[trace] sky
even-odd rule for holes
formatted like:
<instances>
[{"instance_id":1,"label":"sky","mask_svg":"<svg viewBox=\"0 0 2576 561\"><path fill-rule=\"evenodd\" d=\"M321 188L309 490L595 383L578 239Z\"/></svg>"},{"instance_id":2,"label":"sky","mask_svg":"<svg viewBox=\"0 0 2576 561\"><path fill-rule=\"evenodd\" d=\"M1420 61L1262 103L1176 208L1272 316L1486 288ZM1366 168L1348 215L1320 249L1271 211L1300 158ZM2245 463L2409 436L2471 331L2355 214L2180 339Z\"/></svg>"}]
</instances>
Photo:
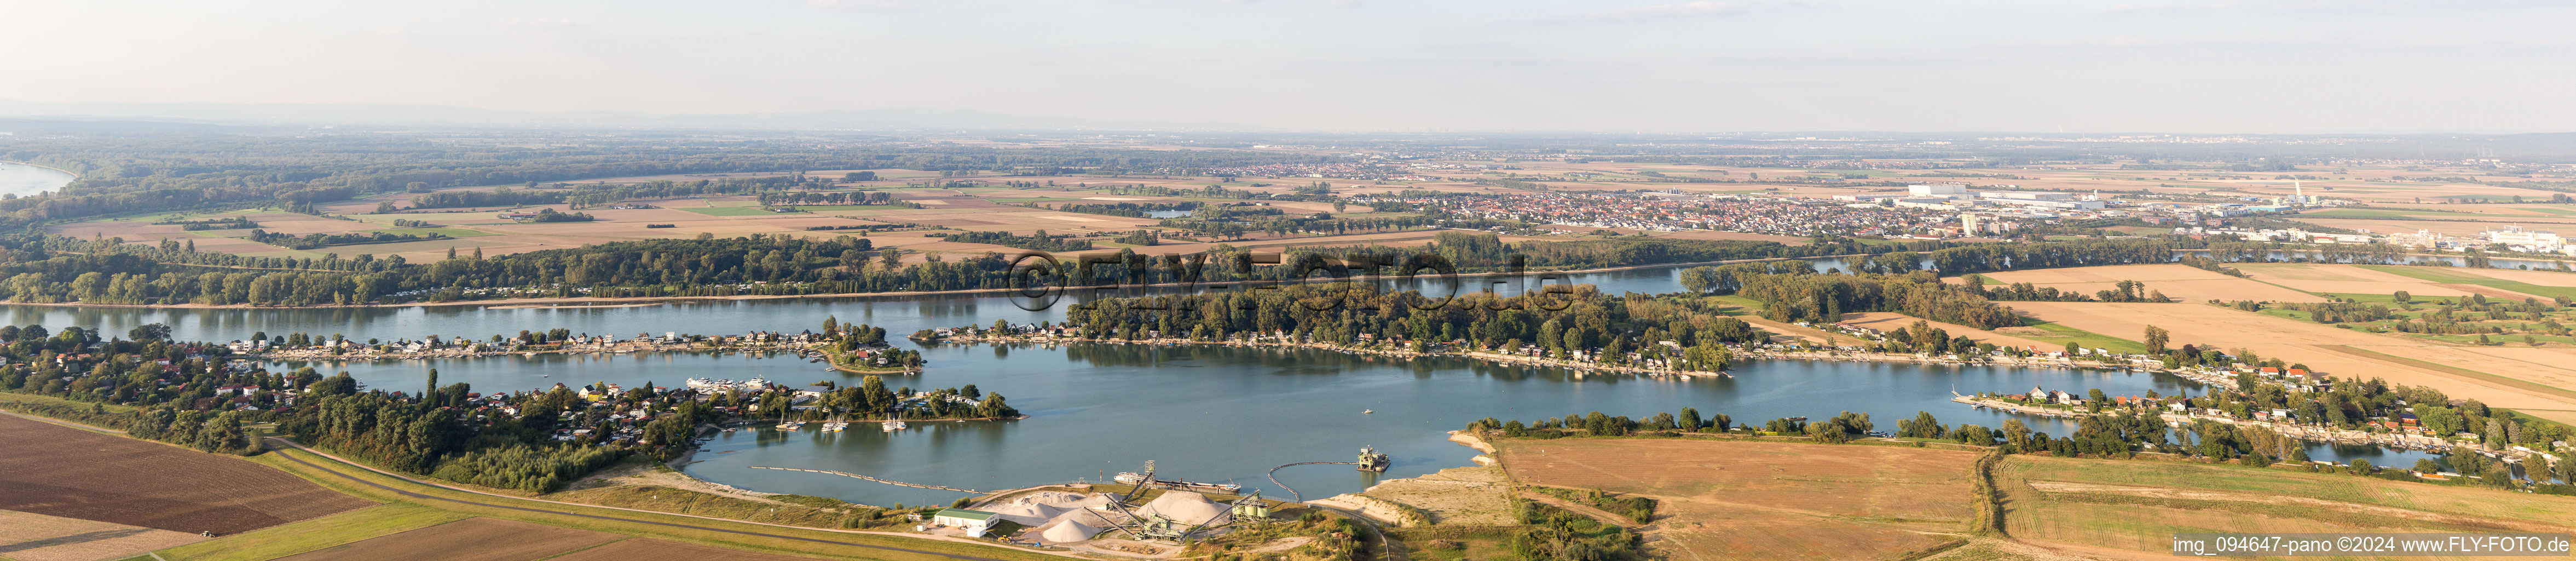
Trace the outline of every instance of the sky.
<instances>
[{"instance_id":1,"label":"sky","mask_svg":"<svg viewBox=\"0 0 2576 561\"><path fill-rule=\"evenodd\" d=\"M2458 0L2161 1L1179 0L546 0L402 2L296 1L2 0L0 99L46 102L399 103L550 112L598 110L720 114L919 107L1114 120L1240 124L1309 131L1590 131L1594 132L1949 131L2271 133L2576 130L2575 2Z\"/></svg>"}]
</instances>

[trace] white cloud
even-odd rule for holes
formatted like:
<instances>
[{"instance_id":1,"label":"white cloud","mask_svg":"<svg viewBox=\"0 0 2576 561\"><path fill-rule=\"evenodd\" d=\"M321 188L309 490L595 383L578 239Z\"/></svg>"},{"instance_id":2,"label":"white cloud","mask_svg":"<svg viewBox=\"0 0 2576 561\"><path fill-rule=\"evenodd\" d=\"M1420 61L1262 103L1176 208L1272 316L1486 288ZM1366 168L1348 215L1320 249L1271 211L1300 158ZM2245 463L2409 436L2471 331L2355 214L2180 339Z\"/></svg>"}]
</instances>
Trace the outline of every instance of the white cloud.
<instances>
[{"instance_id":1,"label":"white cloud","mask_svg":"<svg viewBox=\"0 0 2576 561\"><path fill-rule=\"evenodd\" d=\"M1728 16L1738 15L1748 12L1747 8L1725 2L1702 0L1684 3L1653 5L1588 14L1586 19L1607 20L1630 20Z\"/></svg>"},{"instance_id":2,"label":"white cloud","mask_svg":"<svg viewBox=\"0 0 2576 561\"><path fill-rule=\"evenodd\" d=\"M911 3L896 0L806 0L806 5L812 8L830 10L860 12L907 12L916 9Z\"/></svg>"}]
</instances>

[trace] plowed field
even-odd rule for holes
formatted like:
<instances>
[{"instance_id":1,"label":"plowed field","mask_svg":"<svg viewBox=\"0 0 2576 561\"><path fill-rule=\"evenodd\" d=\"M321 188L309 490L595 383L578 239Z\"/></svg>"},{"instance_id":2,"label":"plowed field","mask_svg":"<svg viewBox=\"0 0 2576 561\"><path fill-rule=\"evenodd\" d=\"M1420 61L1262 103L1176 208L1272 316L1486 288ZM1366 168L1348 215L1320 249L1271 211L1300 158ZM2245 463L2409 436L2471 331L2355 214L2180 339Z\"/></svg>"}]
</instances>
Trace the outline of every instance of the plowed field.
<instances>
[{"instance_id":1,"label":"plowed field","mask_svg":"<svg viewBox=\"0 0 2576 561\"><path fill-rule=\"evenodd\" d=\"M0 414L0 509L191 533L209 531L226 535L373 505L369 502L333 492L291 475L244 460L111 435L101 434Z\"/></svg>"}]
</instances>

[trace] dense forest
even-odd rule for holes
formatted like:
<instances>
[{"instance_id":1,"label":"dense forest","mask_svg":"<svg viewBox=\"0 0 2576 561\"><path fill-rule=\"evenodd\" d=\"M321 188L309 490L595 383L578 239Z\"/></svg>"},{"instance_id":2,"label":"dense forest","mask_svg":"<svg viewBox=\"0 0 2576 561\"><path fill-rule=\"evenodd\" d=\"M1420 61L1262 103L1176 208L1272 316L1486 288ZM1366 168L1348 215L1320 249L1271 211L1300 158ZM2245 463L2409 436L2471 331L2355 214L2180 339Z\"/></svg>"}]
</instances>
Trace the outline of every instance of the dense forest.
<instances>
[{"instance_id":1,"label":"dense forest","mask_svg":"<svg viewBox=\"0 0 2576 561\"><path fill-rule=\"evenodd\" d=\"M1427 345L1457 343L1512 351L1533 346L1556 358L1597 357L1604 363L1625 364L1635 360L1625 354L1668 343L1682 347L1681 364L1686 370L1725 370L1729 354L1721 345L1759 340L1760 333L1744 321L1717 313L1719 305L1701 299L1604 296L1589 285L1576 286L1570 294L1538 294L1504 297L1486 293L1469 293L1443 303L1416 292L1383 293L1358 283L1294 285L1283 290L1159 297L1098 299L1066 311L1065 325L1081 328L1086 337L1118 339L1165 337L1213 341L1267 337L1335 344L1382 342L1423 350Z\"/></svg>"},{"instance_id":2,"label":"dense forest","mask_svg":"<svg viewBox=\"0 0 2576 561\"><path fill-rule=\"evenodd\" d=\"M415 234L399 234L384 232L362 233L324 234L319 233L298 236L255 229L246 236L251 241L292 249L317 249L332 246L450 239L447 235L437 233Z\"/></svg>"},{"instance_id":3,"label":"dense forest","mask_svg":"<svg viewBox=\"0 0 2576 561\"><path fill-rule=\"evenodd\" d=\"M1859 312L1896 312L1915 317L1985 329L2021 325L2021 317L1987 299L1981 286L1942 283L1931 271L1916 271L1899 275L1877 274L1818 274L1803 260L1696 267L1682 271L1683 286L1695 292L1738 295L1763 303L1765 318L1786 322L1831 323L1841 321L1843 314Z\"/></svg>"},{"instance_id":4,"label":"dense forest","mask_svg":"<svg viewBox=\"0 0 2576 561\"><path fill-rule=\"evenodd\" d=\"M1042 229L1025 236L1005 232L977 231L946 234L942 236L942 241L986 244L1038 251L1058 252L1083 251L1093 247L1090 241L1078 239L1076 235L1051 235Z\"/></svg>"}]
</instances>

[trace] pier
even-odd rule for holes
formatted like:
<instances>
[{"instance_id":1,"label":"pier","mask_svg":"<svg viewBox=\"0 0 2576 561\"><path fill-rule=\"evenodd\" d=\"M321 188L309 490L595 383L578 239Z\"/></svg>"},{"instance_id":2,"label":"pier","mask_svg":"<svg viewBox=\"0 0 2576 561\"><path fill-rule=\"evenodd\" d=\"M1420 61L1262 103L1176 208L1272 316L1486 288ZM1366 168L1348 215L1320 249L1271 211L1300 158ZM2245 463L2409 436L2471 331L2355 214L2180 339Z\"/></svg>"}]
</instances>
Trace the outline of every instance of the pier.
<instances>
[{"instance_id":1,"label":"pier","mask_svg":"<svg viewBox=\"0 0 2576 561\"><path fill-rule=\"evenodd\" d=\"M810 472L837 475L893 485L919 488L954 491L977 494L989 494L994 492L941 486L911 483L887 480L862 475L836 471L762 466L749 466L756 469L766 469Z\"/></svg>"}]
</instances>

